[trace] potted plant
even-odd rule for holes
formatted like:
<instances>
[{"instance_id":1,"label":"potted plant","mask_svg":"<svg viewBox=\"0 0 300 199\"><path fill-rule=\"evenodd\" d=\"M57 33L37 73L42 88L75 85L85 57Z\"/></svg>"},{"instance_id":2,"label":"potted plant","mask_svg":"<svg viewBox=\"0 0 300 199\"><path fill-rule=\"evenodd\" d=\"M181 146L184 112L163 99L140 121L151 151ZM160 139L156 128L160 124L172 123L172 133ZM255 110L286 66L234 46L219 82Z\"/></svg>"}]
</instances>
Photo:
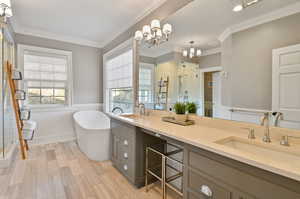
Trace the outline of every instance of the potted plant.
<instances>
[{"instance_id":1,"label":"potted plant","mask_svg":"<svg viewBox=\"0 0 300 199\"><path fill-rule=\"evenodd\" d=\"M174 108L176 114L175 116L175 120L182 122L188 121L187 120L188 118L186 112L186 104L180 102L176 102L178 103L175 103Z\"/></svg>"},{"instance_id":2,"label":"potted plant","mask_svg":"<svg viewBox=\"0 0 300 199\"><path fill-rule=\"evenodd\" d=\"M197 112L197 105L193 102L188 102L186 105L187 112L191 114L196 114Z\"/></svg>"}]
</instances>

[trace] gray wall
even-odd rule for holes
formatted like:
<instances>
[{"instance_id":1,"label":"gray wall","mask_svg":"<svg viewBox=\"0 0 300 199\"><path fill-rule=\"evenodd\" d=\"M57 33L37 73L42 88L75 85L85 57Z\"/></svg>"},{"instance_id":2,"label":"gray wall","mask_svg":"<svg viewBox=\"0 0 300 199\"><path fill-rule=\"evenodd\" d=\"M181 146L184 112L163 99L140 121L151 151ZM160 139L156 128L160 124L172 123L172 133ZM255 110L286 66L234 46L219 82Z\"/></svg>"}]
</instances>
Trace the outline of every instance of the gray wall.
<instances>
[{"instance_id":1,"label":"gray wall","mask_svg":"<svg viewBox=\"0 0 300 199\"><path fill-rule=\"evenodd\" d=\"M271 109L272 103L272 50L278 48L298 44L300 43L300 14L296 14L267 23L239 32L235 33L223 43L222 50L222 65L228 73L228 79L223 81L225 88L224 92L225 96L223 103L235 107L262 109ZM228 92L231 96L231 102L228 101Z\"/></svg>"},{"instance_id":2,"label":"gray wall","mask_svg":"<svg viewBox=\"0 0 300 199\"><path fill-rule=\"evenodd\" d=\"M61 50L72 51L73 61L72 65L73 75L73 83L74 87L73 94L74 98L72 103L76 104L101 103L103 102L102 89L103 79L102 54L102 50L98 48L89 47L53 40L37 37L19 34L15 34L16 43L19 44L31 45L41 47L57 49Z\"/></svg>"},{"instance_id":3,"label":"gray wall","mask_svg":"<svg viewBox=\"0 0 300 199\"><path fill-rule=\"evenodd\" d=\"M218 53L214 54L205 56L201 56L199 59L199 67L203 69L203 68L207 68L212 67L221 66L221 53Z\"/></svg>"}]
</instances>

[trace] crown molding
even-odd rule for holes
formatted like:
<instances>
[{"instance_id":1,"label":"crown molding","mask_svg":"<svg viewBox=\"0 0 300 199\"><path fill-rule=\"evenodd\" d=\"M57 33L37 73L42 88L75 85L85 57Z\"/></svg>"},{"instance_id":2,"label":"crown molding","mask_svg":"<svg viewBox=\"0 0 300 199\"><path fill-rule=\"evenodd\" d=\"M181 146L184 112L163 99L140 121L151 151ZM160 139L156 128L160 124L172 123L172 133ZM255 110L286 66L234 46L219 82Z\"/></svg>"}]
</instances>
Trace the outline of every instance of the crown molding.
<instances>
[{"instance_id":1,"label":"crown molding","mask_svg":"<svg viewBox=\"0 0 300 199\"><path fill-rule=\"evenodd\" d=\"M86 46L98 48L102 48L102 43L97 42L93 41L78 37L74 37L57 34L51 32L39 30L37 29L28 28L21 26L13 21L12 20L12 25L15 33L32 36L48 39L54 40L71 43L74 44Z\"/></svg>"},{"instance_id":2,"label":"crown molding","mask_svg":"<svg viewBox=\"0 0 300 199\"><path fill-rule=\"evenodd\" d=\"M201 56L206 56L215 54L220 53L221 53L221 48L213 48L215 49L204 50Z\"/></svg>"},{"instance_id":3,"label":"crown molding","mask_svg":"<svg viewBox=\"0 0 300 199\"><path fill-rule=\"evenodd\" d=\"M149 9L148 9L143 13L137 17L131 22L125 27L127 28L122 29L114 34L105 42L104 42L102 47L106 46L107 45L117 37L121 34L125 32L130 28L136 24L144 18L151 14L151 12L152 12L158 8L166 2L168 0L161 0L157 2L156 2L151 5Z\"/></svg>"},{"instance_id":4,"label":"crown molding","mask_svg":"<svg viewBox=\"0 0 300 199\"><path fill-rule=\"evenodd\" d=\"M228 28L218 37L219 41L223 42L226 38L228 38L231 34L257 26L268 22L288 16L295 14L300 12L300 2L293 4L274 11L267 14L262 15L258 17L254 18L232 26Z\"/></svg>"}]
</instances>

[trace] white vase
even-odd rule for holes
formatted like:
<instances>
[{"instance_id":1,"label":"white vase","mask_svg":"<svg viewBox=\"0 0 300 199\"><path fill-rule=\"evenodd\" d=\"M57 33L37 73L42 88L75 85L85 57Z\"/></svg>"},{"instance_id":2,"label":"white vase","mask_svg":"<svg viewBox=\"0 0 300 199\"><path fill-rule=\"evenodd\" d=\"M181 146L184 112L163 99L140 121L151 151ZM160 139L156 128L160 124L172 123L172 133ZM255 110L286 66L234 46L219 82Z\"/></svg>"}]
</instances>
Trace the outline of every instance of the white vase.
<instances>
[{"instance_id":1,"label":"white vase","mask_svg":"<svg viewBox=\"0 0 300 199\"><path fill-rule=\"evenodd\" d=\"M186 122L188 119L188 115L186 114L176 114L175 116L175 120L181 122Z\"/></svg>"}]
</instances>

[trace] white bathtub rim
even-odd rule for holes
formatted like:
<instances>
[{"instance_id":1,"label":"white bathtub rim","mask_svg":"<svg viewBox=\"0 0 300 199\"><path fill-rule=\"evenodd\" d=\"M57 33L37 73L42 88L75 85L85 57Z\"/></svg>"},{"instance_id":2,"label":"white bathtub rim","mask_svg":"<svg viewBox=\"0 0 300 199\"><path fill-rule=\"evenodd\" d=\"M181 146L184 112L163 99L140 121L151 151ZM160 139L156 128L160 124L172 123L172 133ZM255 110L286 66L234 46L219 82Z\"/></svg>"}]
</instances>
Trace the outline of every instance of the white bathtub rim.
<instances>
[{"instance_id":1,"label":"white bathtub rim","mask_svg":"<svg viewBox=\"0 0 300 199\"><path fill-rule=\"evenodd\" d=\"M105 131L110 130L110 124L108 124L108 128L98 127L100 126L94 127L88 127L84 125L82 125L82 122L78 121L78 118L76 118L76 115L84 112L91 112L96 113L96 112L101 114L101 116L105 117L109 122L110 118L107 115L100 111L95 111L97 110L93 111L78 111L73 114L73 119L74 123L75 123L81 128L87 131L85 132L88 133L104 133L100 131ZM107 126L106 124L105 126Z\"/></svg>"}]
</instances>

